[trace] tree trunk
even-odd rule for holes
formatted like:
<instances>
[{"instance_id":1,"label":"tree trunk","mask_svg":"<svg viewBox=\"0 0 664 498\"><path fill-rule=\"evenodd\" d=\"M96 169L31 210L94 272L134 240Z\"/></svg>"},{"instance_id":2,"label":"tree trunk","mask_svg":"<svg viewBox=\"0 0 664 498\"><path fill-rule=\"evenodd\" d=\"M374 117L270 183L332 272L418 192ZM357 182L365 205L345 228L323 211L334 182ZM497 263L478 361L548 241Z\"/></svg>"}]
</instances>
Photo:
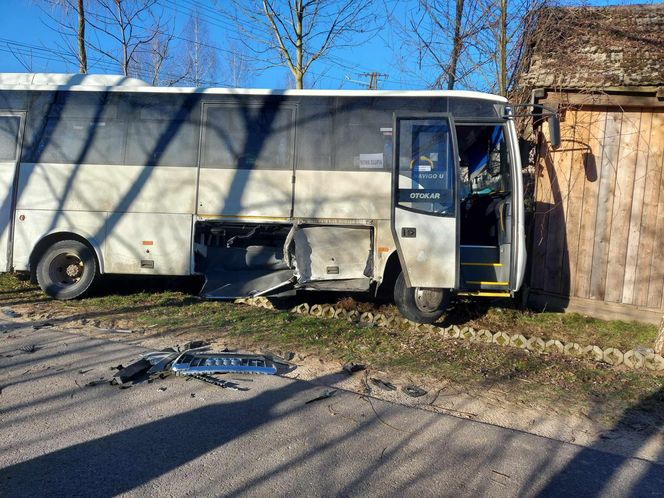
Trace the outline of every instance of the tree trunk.
<instances>
[{"instance_id":1,"label":"tree trunk","mask_svg":"<svg viewBox=\"0 0 664 498\"><path fill-rule=\"evenodd\" d=\"M507 87L507 0L500 0L499 38L499 94L506 97L507 90L506 85Z\"/></svg>"},{"instance_id":2,"label":"tree trunk","mask_svg":"<svg viewBox=\"0 0 664 498\"><path fill-rule=\"evenodd\" d=\"M302 4L303 3L299 2L296 5L296 24L295 28L296 42L296 70L294 74L296 82L296 89L303 89L303 76L304 78L303 69L303 18L304 14Z\"/></svg>"},{"instance_id":3,"label":"tree trunk","mask_svg":"<svg viewBox=\"0 0 664 498\"><path fill-rule=\"evenodd\" d=\"M83 74L87 74L87 58L85 42L85 23L84 0L78 0L78 31L77 36L79 52L79 72Z\"/></svg>"},{"instance_id":4,"label":"tree trunk","mask_svg":"<svg viewBox=\"0 0 664 498\"><path fill-rule=\"evenodd\" d=\"M464 5L464 0L456 0L456 4L455 23L453 45L450 61L448 76L448 90L453 90L456 82L456 77L458 61L460 57L462 46L461 30Z\"/></svg>"},{"instance_id":5,"label":"tree trunk","mask_svg":"<svg viewBox=\"0 0 664 498\"><path fill-rule=\"evenodd\" d=\"M654 349L656 354L664 355L664 315L660 323L658 334L655 340Z\"/></svg>"}]
</instances>

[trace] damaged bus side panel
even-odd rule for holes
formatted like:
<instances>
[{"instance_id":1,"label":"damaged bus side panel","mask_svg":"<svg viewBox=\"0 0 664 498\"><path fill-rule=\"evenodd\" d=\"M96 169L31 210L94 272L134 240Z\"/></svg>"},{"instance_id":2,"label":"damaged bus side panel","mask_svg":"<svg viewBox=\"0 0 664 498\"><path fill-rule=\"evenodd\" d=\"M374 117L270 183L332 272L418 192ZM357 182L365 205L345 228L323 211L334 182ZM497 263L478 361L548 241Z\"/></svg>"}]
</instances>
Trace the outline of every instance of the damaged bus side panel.
<instances>
[{"instance_id":1,"label":"damaged bus side panel","mask_svg":"<svg viewBox=\"0 0 664 498\"><path fill-rule=\"evenodd\" d=\"M368 291L373 277L373 227L319 226L276 224L242 224L214 221L197 222L194 248L196 272L205 275L206 281L202 293L209 298L233 298L237 297L281 294L297 289L341 291Z\"/></svg>"},{"instance_id":2,"label":"damaged bus side panel","mask_svg":"<svg viewBox=\"0 0 664 498\"><path fill-rule=\"evenodd\" d=\"M102 273L206 276L202 294L210 299L283 294L307 289L347 292L389 292L406 318L422 322L436 321L452 294L510 296L520 287L525 267L523 192L516 131L506 99L494 95L454 91L280 91L228 89L156 88L137 80L95 75L0 75L0 138L6 205L1 217L0 248L2 270L30 271L46 293L61 300L82 296Z\"/></svg>"}]
</instances>

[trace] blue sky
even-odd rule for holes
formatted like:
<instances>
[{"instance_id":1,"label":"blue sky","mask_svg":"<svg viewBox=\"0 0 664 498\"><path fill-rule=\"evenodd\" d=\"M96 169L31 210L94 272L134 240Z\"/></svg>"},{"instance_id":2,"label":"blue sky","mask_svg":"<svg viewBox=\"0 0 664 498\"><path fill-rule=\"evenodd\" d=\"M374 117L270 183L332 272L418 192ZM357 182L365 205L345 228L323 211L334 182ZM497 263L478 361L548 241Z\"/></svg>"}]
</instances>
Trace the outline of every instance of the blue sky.
<instances>
[{"instance_id":1,"label":"blue sky","mask_svg":"<svg viewBox=\"0 0 664 498\"><path fill-rule=\"evenodd\" d=\"M62 62L53 51L59 36L46 25L50 22L40 8L40 0L0 0L1 9L0 22L0 72L22 72L26 70L15 54L23 52L19 57L36 72L78 72L77 64ZM381 89L411 89L424 88L425 74L421 80L405 75L399 70L394 51L388 46L398 44L391 36L389 29L384 29L356 47L336 50L330 59L315 62L311 67L311 75L304 85L311 86L313 82L317 88L364 88L351 80L367 80L359 74L374 71L388 74L388 78L382 78L379 82ZM228 30L223 20L212 15L207 16L208 9L214 5L214 0L158 0L164 12L175 19L176 31L180 32L194 5L199 2L202 6L202 13L208 22L211 44L224 47ZM288 71L284 68L275 68L253 75L249 86L260 88L284 88L287 84ZM635 1L619 2L594 0L590 3L598 5L625 3L646 3ZM105 67L95 67L91 64L91 72L110 73L107 61ZM405 6L396 0L385 0L388 4L392 3L398 14Z\"/></svg>"}]
</instances>

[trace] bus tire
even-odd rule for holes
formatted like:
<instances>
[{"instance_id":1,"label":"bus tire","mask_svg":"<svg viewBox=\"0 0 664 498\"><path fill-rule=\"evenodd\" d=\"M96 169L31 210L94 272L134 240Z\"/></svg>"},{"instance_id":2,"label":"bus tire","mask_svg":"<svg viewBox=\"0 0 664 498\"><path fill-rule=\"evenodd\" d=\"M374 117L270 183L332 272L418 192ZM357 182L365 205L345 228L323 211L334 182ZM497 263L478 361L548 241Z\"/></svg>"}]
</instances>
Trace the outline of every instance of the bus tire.
<instances>
[{"instance_id":1,"label":"bus tire","mask_svg":"<svg viewBox=\"0 0 664 498\"><path fill-rule=\"evenodd\" d=\"M75 299L85 294L91 287L98 277L98 264L93 250L88 246L77 240L62 240L51 245L41 256L37 264L36 273L37 282L43 291L52 298L63 300Z\"/></svg>"},{"instance_id":2,"label":"bus tire","mask_svg":"<svg viewBox=\"0 0 664 498\"><path fill-rule=\"evenodd\" d=\"M402 271L397 278L394 288L394 298L396 306L404 317L414 322L430 324L435 322L442 316L446 309L449 302L449 291L442 289L423 289L407 287L404 275Z\"/></svg>"}]
</instances>

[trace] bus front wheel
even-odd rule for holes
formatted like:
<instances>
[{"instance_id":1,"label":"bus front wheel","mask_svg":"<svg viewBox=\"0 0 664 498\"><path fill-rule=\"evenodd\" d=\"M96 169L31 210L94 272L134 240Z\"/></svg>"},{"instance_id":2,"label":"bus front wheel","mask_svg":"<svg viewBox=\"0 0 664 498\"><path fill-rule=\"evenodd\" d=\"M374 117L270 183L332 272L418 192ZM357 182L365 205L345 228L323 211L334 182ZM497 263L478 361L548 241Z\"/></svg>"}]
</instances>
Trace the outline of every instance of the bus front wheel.
<instances>
[{"instance_id":1,"label":"bus front wheel","mask_svg":"<svg viewBox=\"0 0 664 498\"><path fill-rule=\"evenodd\" d=\"M98 265L93 250L82 242L74 240L62 240L49 247L42 255L37 265L36 272L37 281L42 290L51 297L61 300L66 300L78 298L88 291L97 278L98 272Z\"/></svg>"},{"instance_id":2,"label":"bus front wheel","mask_svg":"<svg viewBox=\"0 0 664 498\"><path fill-rule=\"evenodd\" d=\"M445 311L449 302L449 292L443 289L436 289L412 287L407 287L403 271L397 278L394 289L394 299L397 307L404 317L414 322L430 324L436 322L442 315Z\"/></svg>"}]
</instances>

